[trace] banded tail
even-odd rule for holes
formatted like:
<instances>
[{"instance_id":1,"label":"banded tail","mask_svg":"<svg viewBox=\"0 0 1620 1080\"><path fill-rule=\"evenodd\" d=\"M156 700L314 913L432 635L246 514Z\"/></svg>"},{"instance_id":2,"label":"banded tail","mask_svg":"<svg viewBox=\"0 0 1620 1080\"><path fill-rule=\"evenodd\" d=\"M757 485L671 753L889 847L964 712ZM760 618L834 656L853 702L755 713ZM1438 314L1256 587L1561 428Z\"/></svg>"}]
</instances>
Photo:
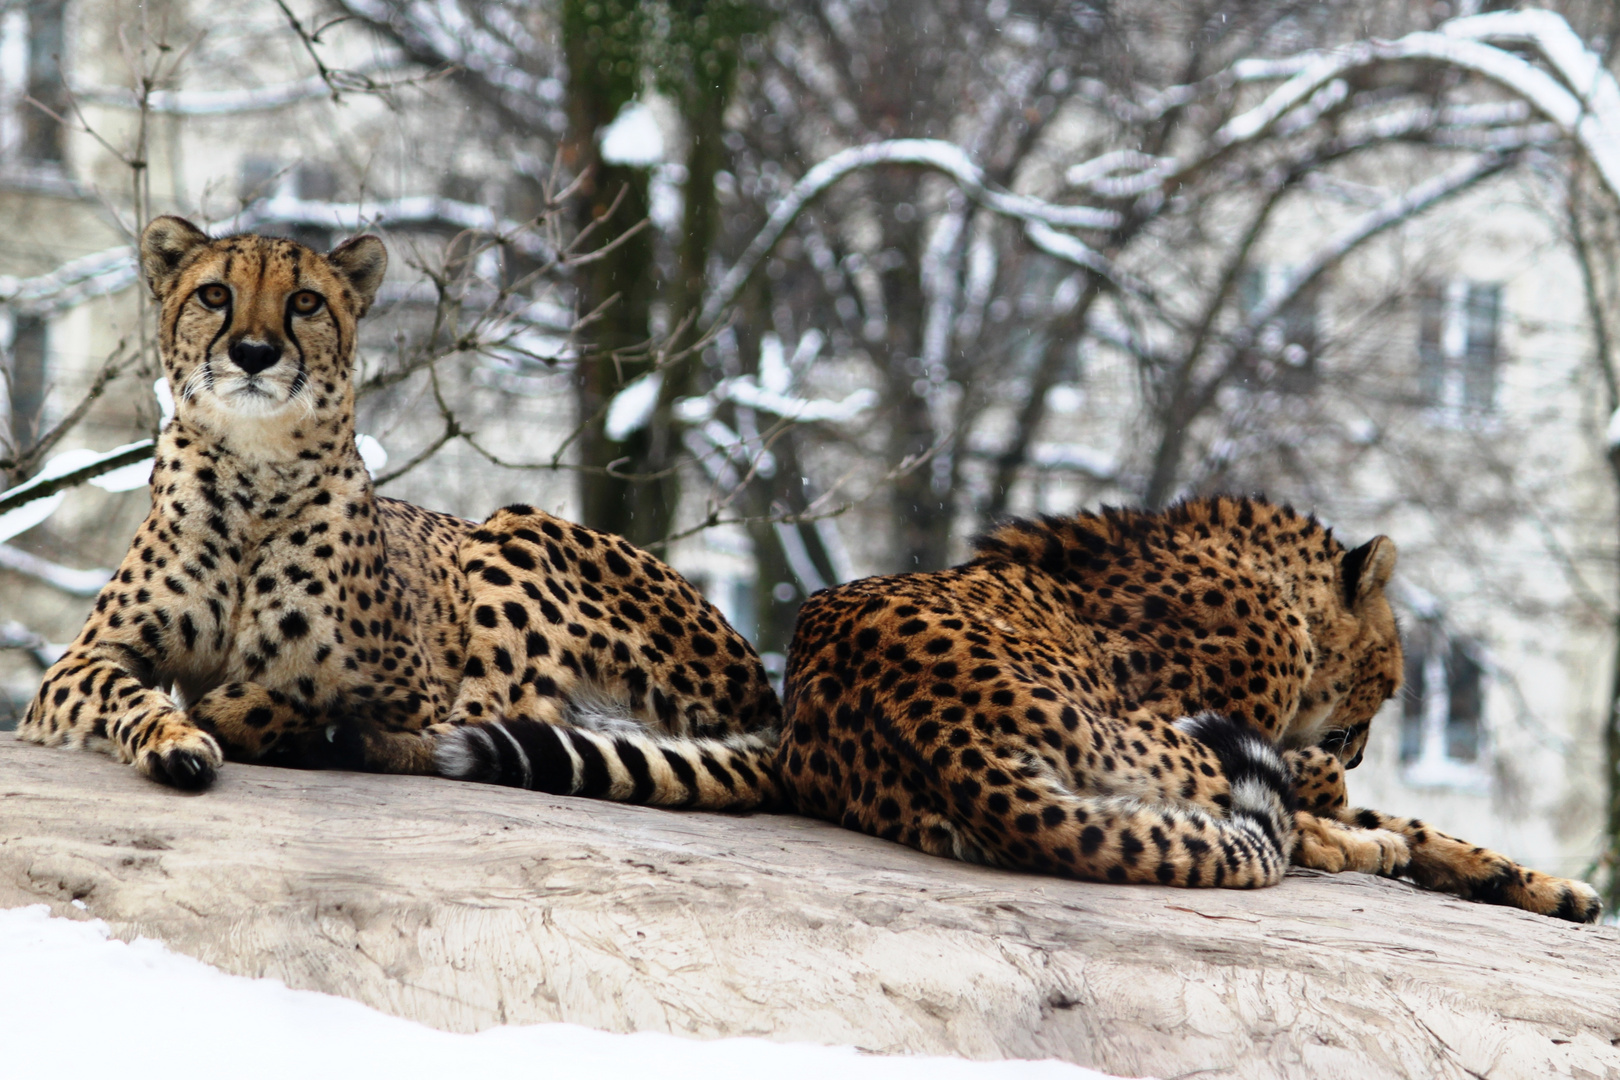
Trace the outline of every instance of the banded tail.
<instances>
[{"instance_id":1,"label":"banded tail","mask_svg":"<svg viewBox=\"0 0 1620 1080\"><path fill-rule=\"evenodd\" d=\"M772 763L778 736L772 731L719 739L667 737L638 732L605 733L522 718L508 718L458 726L440 736L434 757L441 775L451 778L644 805L730 811L771 810L781 803L780 788Z\"/></svg>"},{"instance_id":2,"label":"banded tail","mask_svg":"<svg viewBox=\"0 0 1620 1080\"><path fill-rule=\"evenodd\" d=\"M1279 854L1286 867L1296 839L1292 772L1279 750L1260 734L1223 714L1208 711L1176 721L1175 728L1205 744L1217 756L1229 784L1231 804L1229 811L1231 824L1260 833L1270 850Z\"/></svg>"}]
</instances>

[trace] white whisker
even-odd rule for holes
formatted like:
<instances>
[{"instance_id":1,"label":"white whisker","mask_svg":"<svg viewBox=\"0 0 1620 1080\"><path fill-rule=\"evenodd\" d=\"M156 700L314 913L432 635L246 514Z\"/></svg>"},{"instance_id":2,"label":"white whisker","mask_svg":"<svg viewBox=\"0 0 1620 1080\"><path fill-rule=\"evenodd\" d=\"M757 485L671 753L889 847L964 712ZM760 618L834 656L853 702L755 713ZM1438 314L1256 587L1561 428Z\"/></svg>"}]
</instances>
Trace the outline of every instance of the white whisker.
<instances>
[{"instance_id":1,"label":"white whisker","mask_svg":"<svg viewBox=\"0 0 1620 1080\"><path fill-rule=\"evenodd\" d=\"M204 361L196 367L186 379L180 390L179 398L189 403L195 399L199 391L207 382L208 361Z\"/></svg>"},{"instance_id":2,"label":"white whisker","mask_svg":"<svg viewBox=\"0 0 1620 1080\"><path fill-rule=\"evenodd\" d=\"M313 417L316 411L312 386L312 382L306 374L298 383L297 390L288 398L288 404L296 406L305 418Z\"/></svg>"}]
</instances>

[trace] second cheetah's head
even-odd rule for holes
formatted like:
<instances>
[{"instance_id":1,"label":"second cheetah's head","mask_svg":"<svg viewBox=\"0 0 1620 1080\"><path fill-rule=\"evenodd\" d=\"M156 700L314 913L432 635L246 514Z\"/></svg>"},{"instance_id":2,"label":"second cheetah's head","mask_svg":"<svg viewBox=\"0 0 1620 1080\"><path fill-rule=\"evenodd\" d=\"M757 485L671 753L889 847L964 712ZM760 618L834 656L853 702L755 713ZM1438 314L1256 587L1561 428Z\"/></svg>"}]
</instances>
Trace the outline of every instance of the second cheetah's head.
<instances>
[{"instance_id":1,"label":"second cheetah's head","mask_svg":"<svg viewBox=\"0 0 1620 1080\"><path fill-rule=\"evenodd\" d=\"M165 216L154 219L143 232L140 247L142 271L160 310L160 348L179 417L224 435L243 425L291 432L303 425L327 429L347 423L352 417L352 368L358 320L366 313L382 281L388 259L382 242L371 234L354 237L324 256L290 240L252 235L212 238L183 218Z\"/></svg>"},{"instance_id":2,"label":"second cheetah's head","mask_svg":"<svg viewBox=\"0 0 1620 1080\"><path fill-rule=\"evenodd\" d=\"M1321 605L1310 621L1315 656L1311 679L1303 693L1301 709L1284 741L1312 743L1336 755L1348 769L1360 764L1374 715L1400 688L1403 676L1403 654L1397 623L1385 592L1396 563L1396 546L1388 537L1380 536L1356 549L1345 551L1337 559L1337 580L1326 576L1321 585L1332 593L1330 601Z\"/></svg>"}]
</instances>

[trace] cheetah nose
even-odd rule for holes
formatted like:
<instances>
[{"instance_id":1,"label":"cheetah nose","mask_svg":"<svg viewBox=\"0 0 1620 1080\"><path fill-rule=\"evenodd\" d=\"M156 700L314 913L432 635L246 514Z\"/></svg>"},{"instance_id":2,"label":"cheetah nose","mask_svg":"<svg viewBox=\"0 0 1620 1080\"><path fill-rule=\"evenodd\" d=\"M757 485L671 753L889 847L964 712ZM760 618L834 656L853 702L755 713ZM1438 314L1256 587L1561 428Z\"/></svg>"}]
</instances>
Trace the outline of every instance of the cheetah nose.
<instances>
[{"instance_id":1,"label":"cheetah nose","mask_svg":"<svg viewBox=\"0 0 1620 1080\"><path fill-rule=\"evenodd\" d=\"M265 370L277 363L282 353L282 347L278 344L267 344L253 343L243 340L231 344L228 349L228 355L232 362L250 376Z\"/></svg>"}]
</instances>

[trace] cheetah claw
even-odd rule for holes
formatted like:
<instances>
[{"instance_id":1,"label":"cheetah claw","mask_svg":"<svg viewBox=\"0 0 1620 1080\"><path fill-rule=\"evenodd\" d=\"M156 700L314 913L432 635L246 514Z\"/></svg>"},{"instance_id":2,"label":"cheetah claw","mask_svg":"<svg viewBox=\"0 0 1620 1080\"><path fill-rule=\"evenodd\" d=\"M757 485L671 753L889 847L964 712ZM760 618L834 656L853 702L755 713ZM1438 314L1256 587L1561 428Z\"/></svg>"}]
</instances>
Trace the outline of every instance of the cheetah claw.
<instances>
[{"instance_id":1,"label":"cheetah claw","mask_svg":"<svg viewBox=\"0 0 1620 1080\"><path fill-rule=\"evenodd\" d=\"M152 779L185 791L200 791L210 786L216 777L217 771L215 766L204 754L192 749L178 748L159 753L150 753L145 760L146 770Z\"/></svg>"}]
</instances>

